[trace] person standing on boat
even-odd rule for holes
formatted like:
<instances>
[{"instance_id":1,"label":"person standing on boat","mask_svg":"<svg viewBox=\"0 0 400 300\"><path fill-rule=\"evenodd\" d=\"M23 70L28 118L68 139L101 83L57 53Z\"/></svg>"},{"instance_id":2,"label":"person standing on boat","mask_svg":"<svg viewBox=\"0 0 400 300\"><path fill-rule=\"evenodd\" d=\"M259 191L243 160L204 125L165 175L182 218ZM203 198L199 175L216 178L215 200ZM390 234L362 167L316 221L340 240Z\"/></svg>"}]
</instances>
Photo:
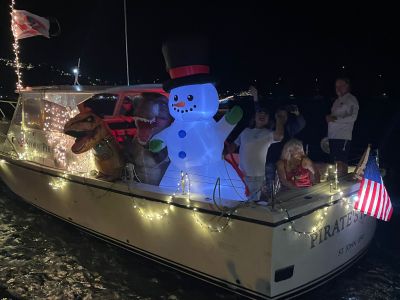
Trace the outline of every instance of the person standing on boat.
<instances>
[{"instance_id":1,"label":"person standing on boat","mask_svg":"<svg viewBox=\"0 0 400 300\"><path fill-rule=\"evenodd\" d=\"M337 164L338 176L347 174L348 170L348 157L353 128L358 115L359 105L356 97L350 93L350 82L348 78L338 78L335 83L336 93L338 97L334 102L331 108L331 113L325 117L328 124L328 134L330 154L331 161Z\"/></svg>"},{"instance_id":2,"label":"person standing on boat","mask_svg":"<svg viewBox=\"0 0 400 300\"><path fill-rule=\"evenodd\" d=\"M269 119L269 110L265 107L260 106L257 101L255 101L256 111L254 116L251 121L250 126L243 130L234 143L229 145L228 152L233 152L239 146L239 167L244 174L244 180L249 191L248 200L256 201L260 199L261 192L265 179L265 166L267 153L271 144L281 141L284 136L284 128L287 118L287 113L284 111L277 112L275 116L276 120L276 127L275 131L268 129Z\"/></svg>"}]
</instances>

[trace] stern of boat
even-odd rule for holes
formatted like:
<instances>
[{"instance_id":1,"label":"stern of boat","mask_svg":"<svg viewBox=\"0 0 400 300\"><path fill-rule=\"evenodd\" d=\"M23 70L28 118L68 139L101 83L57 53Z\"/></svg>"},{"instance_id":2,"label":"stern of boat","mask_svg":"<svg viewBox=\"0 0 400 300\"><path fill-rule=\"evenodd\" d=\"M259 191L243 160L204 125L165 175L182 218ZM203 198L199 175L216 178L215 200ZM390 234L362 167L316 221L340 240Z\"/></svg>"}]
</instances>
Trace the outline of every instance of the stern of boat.
<instances>
[{"instance_id":1,"label":"stern of boat","mask_svg":"<svg viewBox=\"0 0 400 300\"><path fill-rule=\"evenodd\" d=\"M332 199L325 205L295 214L291 214L289 210L283 210L287 215L287 222L275 228L273 236L271 296L277 299L300 294L324 283L349 267L365 253L374 235L376 224L376 219L354 210L352 203L356 194L346 198Z\"/></svg>"}]
</instances>

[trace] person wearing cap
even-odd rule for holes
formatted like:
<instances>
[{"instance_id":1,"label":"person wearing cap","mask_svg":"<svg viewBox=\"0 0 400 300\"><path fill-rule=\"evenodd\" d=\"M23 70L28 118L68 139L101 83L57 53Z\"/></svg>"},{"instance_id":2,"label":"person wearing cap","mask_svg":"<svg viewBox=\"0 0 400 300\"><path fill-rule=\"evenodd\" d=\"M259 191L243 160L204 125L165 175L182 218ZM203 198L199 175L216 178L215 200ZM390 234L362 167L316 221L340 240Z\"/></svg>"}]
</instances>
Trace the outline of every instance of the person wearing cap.
<instances>
[{"instance_id":1,"label":"person wearing cap","mask_svg":"<svg viewBox=\"0 0 400 300\"><path fill-rule=\"evenodd\" d=\"M349 149L352 138L353 127L358 115L359 105L356 97L350 93L350 82L348 78L337 78L335 84L336 93L338 97L334 102L331 108L331 113L325 117L328 124L328 131L329 145L331 161L337 164L338 176L343 175L348 173L348 161Z\"/></svg>"},{"instance_id":2,"label":"person wearing cap","mask_svg":"<svg viewBox=\"0 0 400 300\"><path fill-rule=\"evenodd\" d=\"M229 146L228 151L232 152L239 146L239 167L244 174L244 180L249 191L248 200L256 201L260 199L261 191L264 184L265 176L265 166L267 153L271 144L281 141L284 136L284 128L287 118L287 113L283 111L277 112L275 116L276 120L276 126L275 131L268 129L269 121L269 111L267 107L259 105L258 98L254 96L255 104L255 114L251 121L249 126L243 130L234 143ZM256 91L254 87L250 87L250 93Z\"/></svg>"}]
</instances>

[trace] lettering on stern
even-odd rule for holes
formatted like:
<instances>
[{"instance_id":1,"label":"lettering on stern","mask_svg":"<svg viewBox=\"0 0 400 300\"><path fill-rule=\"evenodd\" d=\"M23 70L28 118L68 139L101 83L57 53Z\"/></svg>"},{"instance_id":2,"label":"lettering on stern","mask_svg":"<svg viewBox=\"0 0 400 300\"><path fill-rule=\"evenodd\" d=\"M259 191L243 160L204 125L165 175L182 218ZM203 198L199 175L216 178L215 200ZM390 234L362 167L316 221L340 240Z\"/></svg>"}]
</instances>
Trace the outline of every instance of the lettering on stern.
<instances>
[{"instance_id":1,"label":"lettering on stern","mask_svg":"<svg viewBox=\"0 0 400 300\"><path fill-rule=\"evenodd\" d=\"M335 235L340 234L344 230L354 224L361 221L366 217L363 213L356 211L351 211L345 215L335 220L335 222L324 226L320 228L320 230L310 235L311 239L310 249L311 249L317 246Z\"/></svg>"}]
</instances>

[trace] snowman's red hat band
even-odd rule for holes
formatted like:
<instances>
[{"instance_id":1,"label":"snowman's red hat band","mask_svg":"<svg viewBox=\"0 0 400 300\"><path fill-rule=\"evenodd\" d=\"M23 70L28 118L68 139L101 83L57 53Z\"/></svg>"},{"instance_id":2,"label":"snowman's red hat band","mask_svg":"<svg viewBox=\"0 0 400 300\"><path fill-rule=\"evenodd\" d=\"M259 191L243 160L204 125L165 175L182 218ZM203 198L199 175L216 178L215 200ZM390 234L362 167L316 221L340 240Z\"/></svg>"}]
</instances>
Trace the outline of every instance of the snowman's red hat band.
<instances>
[{"instance_id":1,"label":"snowman's red hat band","mask_svg":"<svg viewBox=\"0 0 400 300\"><path fill-rule=\"evenodd\" d=\"M181 78L183 77L200 74L209 74L210 70L209 66L205 65L188 65L190 66L185 66L173 68L169 69L168 71L170 75L171 79Z\"/></svg>"}]
</instances>

